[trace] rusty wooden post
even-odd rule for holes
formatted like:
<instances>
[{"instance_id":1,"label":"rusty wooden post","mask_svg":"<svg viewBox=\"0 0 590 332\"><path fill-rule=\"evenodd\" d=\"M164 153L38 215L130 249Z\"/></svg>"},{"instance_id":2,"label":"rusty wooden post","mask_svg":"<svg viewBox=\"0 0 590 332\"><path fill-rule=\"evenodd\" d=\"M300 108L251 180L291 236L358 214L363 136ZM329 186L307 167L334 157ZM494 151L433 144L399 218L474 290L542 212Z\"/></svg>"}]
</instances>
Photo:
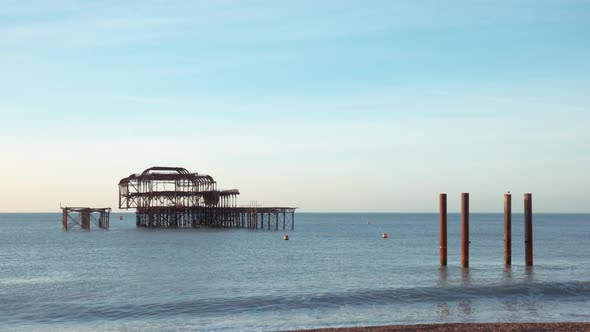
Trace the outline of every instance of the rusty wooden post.
<instances>
[{"instance_id":1,"label":"rusty wooden post","mask_svg":"<svg viewBox=\"0 0 590 332\"><path fill-rule=\"evenodd\" d=\"M525 227L524 231L525 243L525 266L533 266L533 240L532 217L532 193L524 193L524 221Z\"/></svg>"},{"instance_id":2,"label":"rusty wooden post","mask_svg":"<svg viewBox=\"0 0 590 332\"><path fill-rule=\"evenodd\" d=\"M87 210L82 210L84 211L80 211L81 223L82 228L86 230L89 230L90 228L90 212Z\"/></svg>"},{"instance_id":3,"label":"rusty wooden post","mask_svg":"<svg viewBox=\"0 0 590 332\"><path fill-rule=\"evenodd\" d=\"M469 267L469 193L461 193L461 266L465 268Z\"/></svg>"},{"instance_id":4,"label":"rusty wooden post","mask_svg":"<svg viewBox=\"0 0 590 332\"><path fill-rule=\"evenodd\" d=\"M439 200L439 214L440 212L439 221L439 236L440 250L439 248L440 264L442 266L447 266L447 193L440 193Z\"/></svg>"},{"instance_id":5,"label":"rusty wooden post","mask_svg":"<svg viewBox=\"0 0 590 332\"><path fill-rule=\"evenodd\" d=\"M504 196L504 261L505 265L511 265L511 221L512 217L511 206L511 194L507 192Z\"/></svg>"},{"instance_id":6,"label":"rusty wooden post","mask_svg":"<svg viewBox=\"0 0 590 332\"><path fill-rule=\"evenodd\" d=\"M68 229L68 225L67 223L68 219L67 206L66 208L62 208L63 213L62 216L62 226L65 231L69 230Z\"/></svg>"}]
</instances>

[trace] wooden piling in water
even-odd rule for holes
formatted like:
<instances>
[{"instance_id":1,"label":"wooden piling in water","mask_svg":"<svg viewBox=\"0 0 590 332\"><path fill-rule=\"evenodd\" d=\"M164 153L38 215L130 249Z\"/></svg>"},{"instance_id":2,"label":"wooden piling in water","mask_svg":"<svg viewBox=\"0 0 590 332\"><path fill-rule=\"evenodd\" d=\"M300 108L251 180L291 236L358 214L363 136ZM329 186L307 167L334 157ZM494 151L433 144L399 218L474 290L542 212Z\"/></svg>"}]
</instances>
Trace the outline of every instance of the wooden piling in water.
<instances>
[{"instance_id":1,"label":"wooden piling in water","mask_svg":"<svg viewBox=\"0 0 590 332\"><path fill-rule=\"evenodd\" d=\"M469 267L469 193L461 193L461 266L465 268Z\"/></svg>"},{"instance_id":2,"label":"wooden piling in water","mask_svg":"<svg viewBox=\"0 0 590 332\"><path fill-rule=\"evenodd\" d=\"M447 193L441 193L439 197L439 214L440 212L439 221L439 236L440 250L439 248L440 264L442 266L447 266Z\"/></svg>"},{"instance_id":3,"label":"wooden piling in water","mask_svg":"<svg viewBox=\"0 0 590 332\"><path fill-rule=\"evenodd\" d=\"M525 255L525 266L533 266L533 239L532 216L532 193L524 193L524 225Z\"/></svg>"},{"instance_id":4,"label":"wooden piling in water","mask_svg":"<svg viewBox=\"0 0 590 332\"><path fill-rule=\"evenodd\" d=\"M75 207L74 207L62 207L62 226L65 231L67 231L73 227L76 226L86 230L90 230L91 221L92 222L96 223L99 228L105 229L109 229L109 216L112 209L108 208Z\"/></svg>"},{"instance_id":5,"label":"wooden piling in water","mask_svg":"<svg viewBox=\"0 0 590 332\"><path fill-rule=\"evenodd\" d=\"M90 228L90 213L87 211L82 211L81 213L80 211L81 221L81 227L84 229L89 230Z\"/></svg>"},{"instance_id":6,"label":"wooden piling in water","mask_svg":"<svg viewBox=\"0 0 590 332\"><path fill-rule=\"evenodd\" d=\"M62 208L62 227L66 232L68 229L68 217L67 208Z\"/></svg>"},{"instance_id":7,"label":"wooden piling in water","mask_svg":"<svg viewBox=\"0 0 590 332\"><path fill-rule=\"evenodd\" d=\"M504 261L505 265L511 265L511 221L512 217L511 206L511 194L507 192L504 196Z\"/></svg>"}]
</instances>

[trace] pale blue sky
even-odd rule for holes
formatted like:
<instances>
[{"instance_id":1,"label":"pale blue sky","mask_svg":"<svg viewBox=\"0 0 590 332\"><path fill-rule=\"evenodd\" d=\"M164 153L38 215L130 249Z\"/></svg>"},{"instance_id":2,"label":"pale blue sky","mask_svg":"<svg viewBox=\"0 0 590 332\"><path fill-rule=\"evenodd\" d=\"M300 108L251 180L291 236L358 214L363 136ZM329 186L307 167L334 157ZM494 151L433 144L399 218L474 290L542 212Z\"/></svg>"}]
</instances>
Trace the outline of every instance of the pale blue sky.
<instances>
[{"instance_id":1,"label":"pale blue sky","mask_svg":"<svg viewBox=\"0 0 590 332\"><path fill-rule=\"evenodd\" d=\"M179 166L214 176L223 188L240 188L242 203L257 200L259 204L300 206L305 211L436 211L438 192L449 192L450 210L457 210L460 191L471 191L472 212L502 212L502 194L509 189L515 194L515 210L521 210L521 193L532 191L536 211L590 212L590 1L214 1L0 1L0 211L56 211L60 204L117 207L117 180L155 164Z\"/></svg>"}]
</instances>

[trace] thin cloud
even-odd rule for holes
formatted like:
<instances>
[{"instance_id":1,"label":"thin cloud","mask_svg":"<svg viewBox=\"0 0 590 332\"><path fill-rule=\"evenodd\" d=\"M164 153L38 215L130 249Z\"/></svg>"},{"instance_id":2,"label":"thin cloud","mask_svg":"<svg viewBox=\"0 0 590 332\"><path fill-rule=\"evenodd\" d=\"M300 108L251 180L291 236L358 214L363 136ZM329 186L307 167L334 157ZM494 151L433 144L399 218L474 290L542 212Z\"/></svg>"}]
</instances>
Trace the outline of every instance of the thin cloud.
<instances>
[{"instance_id":1,"label":"thin cloud","mask_svg":"<svg viewBox=\"0 0 590 332\"><path fill-rule=\"evenodd\" d=\"M502 24L565 19L563 14L568 14L567 19L579 17L571 13L572 9L582 5L577 1L568 1L556 3L551 1L523 1L500 6L493 1L454 1L442 3L438 1L393 2L387 1L369 1L360 6L353 6L356 2L328 1L255 1L246 3L241 1L153 2L119 2L93 3L78 1L41 1L22 3L18 0L3 5L2 22L0 26L0 41L5 49L7 44L33 47L32 43L39 43L56 48L71 47L101 47L161 41L171 38L223 42L275 42L323 40L348 37L377 32L402 32L411 29L425 29L491 23Z\"/></svg>"}]
</instances>

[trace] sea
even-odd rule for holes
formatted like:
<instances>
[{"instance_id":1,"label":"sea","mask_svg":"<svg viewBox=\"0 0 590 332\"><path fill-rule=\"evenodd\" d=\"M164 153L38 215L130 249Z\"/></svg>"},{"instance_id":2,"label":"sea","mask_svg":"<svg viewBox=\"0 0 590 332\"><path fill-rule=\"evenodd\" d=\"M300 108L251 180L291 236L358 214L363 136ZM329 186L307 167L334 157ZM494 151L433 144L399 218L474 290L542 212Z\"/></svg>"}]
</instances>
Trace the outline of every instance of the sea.
<instances>
[{"instance_id":1,"label":"sea","mask_svg":"<svg viewBox=\"0 0 590 332\"><path fill-rule=\"evenodd\" d=\"M514 213L512 224L512 267L503 264L503 214L470 214L470 268L460 268L459 214L448 214L448 267L439 267L438 215L434 213L295 213L295 230L199 229L145 229L136 227L134 213L111 213L110 230L102 230L92 223L90 232L79 229L61 230L61 214L0 214L0 331L268 331L333 327L456 322L590 322L590 214L533 214L534 267L524 267L523 215Z\"/></svg>"}]
</instances>

